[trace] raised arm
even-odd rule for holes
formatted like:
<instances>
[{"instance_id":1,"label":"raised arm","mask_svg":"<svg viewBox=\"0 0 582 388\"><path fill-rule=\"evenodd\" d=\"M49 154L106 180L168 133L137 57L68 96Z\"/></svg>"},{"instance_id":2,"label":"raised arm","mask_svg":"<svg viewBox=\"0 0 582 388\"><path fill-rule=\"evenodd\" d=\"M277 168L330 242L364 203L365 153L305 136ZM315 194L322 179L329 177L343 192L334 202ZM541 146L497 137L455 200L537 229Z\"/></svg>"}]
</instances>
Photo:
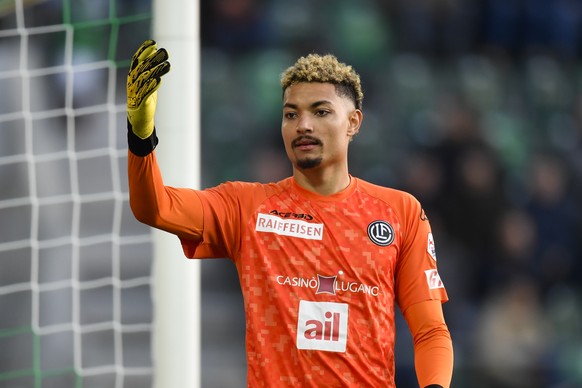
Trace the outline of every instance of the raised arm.
<instances>
[{"instance_id":1,"label":"raised arm","mask_svg":"<svg viewBox=\"0 0 582 388\"><path fill-rule=\"evenodd\" d=\"M154 125L154 118L157 100L157 91L161 83L161 77L169 72L168 54L165 49L158 49L154 41L146 40L133 56L127 80L128 156L128 172L130 205L136 219L144 223L190 240L198 241L202 239L203 219L202 207L196 192L191 189L181 189L165 186L156 159L154 150L158 142Z\"/></svg>"}]
</instances>

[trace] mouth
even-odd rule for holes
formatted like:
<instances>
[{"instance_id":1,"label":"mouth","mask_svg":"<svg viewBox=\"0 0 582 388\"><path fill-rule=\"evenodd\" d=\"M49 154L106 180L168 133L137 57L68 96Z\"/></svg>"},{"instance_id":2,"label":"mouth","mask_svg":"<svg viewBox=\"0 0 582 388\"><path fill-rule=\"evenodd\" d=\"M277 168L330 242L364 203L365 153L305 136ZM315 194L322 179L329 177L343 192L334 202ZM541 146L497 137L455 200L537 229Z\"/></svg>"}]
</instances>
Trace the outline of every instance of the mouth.
<instances>
[{"instance_id":1,"label":"mouth","mask_svg":"<svg viewBox=\"0 0 582 388\"><path fill-rule=\"evenodd\" d=\"M321 141L319 139L309 136L301 136L293 140L292 144L291 144L293 148L301 150L310 150L316 147L321 145Z\"/></svg>"}]
</instances>

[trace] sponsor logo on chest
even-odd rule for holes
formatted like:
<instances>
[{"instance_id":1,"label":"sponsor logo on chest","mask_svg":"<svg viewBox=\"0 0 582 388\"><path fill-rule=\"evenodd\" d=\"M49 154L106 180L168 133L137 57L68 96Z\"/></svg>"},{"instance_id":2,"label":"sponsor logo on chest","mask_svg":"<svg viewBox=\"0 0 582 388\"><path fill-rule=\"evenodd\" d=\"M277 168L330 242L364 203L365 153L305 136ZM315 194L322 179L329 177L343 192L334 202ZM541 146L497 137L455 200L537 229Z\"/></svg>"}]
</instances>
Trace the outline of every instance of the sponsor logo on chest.
<instances>
[{"instance_id":1,"label":"sponsor logo on chest","mask_svg":"<svg viewBox=\"0 0 582 388\"><path fill-rule=\"evenodd\" d=\"M334 352L346 352L348 328L348 305L345 303L321 302L315 302L300 300L297 328L297 339L296 344L298 349L320 350Z\"/></svg>"},{"instance_id":2,"label":"sponsor logo on chest","mask_svg":"<svg viewBox=\"0 0 582 388\"><path fill-rule=\"evenodd\" d=\"M317 278L315 277L308 278L296 276L277 275L275 278L277 283L282 286L302 288L309 288L315 290L315 294L327 294L334 295L347 293L356 294L363 294L377 297L381 291L378 285L369 285L357 282L342 279L338 279L338 276L343 276L344 273L341 269L336 276L324 276L317 273Z\"/></svg>"},{"instance_id":3,"label":"sponsor logo on chest","mask_svg":"<svg viewBox=\"0 0 582 388\"><path fill-rule=\"evenodd\" d=\"M268 214L258 213L255 230L259 232L272 233L283 236L287 236L305 239L318 240L322 240L324 225L322 224L309 222L299 219L285 219Z\"/></svg>"}]
</instances>

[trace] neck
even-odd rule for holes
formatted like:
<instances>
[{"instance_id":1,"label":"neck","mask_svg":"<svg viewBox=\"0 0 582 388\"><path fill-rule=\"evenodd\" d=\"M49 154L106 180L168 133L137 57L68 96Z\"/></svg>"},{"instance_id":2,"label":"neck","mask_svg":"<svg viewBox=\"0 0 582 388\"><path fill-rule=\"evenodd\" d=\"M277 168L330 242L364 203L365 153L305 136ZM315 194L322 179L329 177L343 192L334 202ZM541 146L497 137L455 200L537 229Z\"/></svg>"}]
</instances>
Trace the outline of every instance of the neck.
<instances>
[{"instance_id":1,"label":"neck","mask_svg":"<svg viewBox=\"0 0 582 388\"><path fill-rule=\"evenodd\" d=\"M336 194L349 186L351 178L350 177L346 166L340 169L336 170L314 168L310 169L303 169L293 168L293 177L298 184L305 189L324 196Z\"/></svg>"}]
</instances>

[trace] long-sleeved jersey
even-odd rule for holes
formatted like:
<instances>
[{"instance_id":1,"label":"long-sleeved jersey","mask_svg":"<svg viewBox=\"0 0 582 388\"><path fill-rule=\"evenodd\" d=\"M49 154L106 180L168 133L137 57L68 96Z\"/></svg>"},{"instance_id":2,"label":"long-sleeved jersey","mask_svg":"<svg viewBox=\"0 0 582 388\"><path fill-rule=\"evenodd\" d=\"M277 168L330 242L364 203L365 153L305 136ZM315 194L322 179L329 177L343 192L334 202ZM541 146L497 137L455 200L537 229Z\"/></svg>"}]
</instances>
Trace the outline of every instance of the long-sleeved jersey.
<instances>
[{"instance_id":1,"label":"long-sleeved jersey","mask_svg":"<svg viewBox=\"0 0 582 388\"><path fill-rule=\"evenodd\" d=\"M181 189L164 186L154 152L139 156L129 151L129 179L132 209L139 220L177 235L180 239L185 255L190 258L230 258L236 266L243 295L246 318L246 340L249 387L320 387L323 383L329 387L394 387L395 302L403 312L416 303L434 300L445 302L448 298L438 272L434 241L429 223L418 201L408 193L374 185L352 176L348 188L334 195L322 196L303 189L291 178L268 184L240 182L228 182L206 190Z\"/></svg>"}]
</instances>

